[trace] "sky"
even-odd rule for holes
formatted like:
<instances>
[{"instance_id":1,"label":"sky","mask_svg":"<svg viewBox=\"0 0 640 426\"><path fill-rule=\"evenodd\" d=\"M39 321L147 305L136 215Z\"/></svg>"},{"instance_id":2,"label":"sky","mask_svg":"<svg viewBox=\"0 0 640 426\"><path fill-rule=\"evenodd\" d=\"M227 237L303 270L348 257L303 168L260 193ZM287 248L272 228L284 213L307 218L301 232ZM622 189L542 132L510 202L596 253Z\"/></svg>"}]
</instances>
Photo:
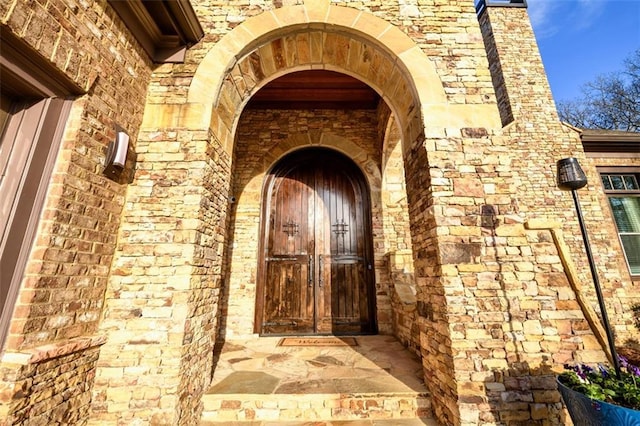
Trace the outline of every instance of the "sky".
<instances>
[{"instance_id":1,"label":"sky","mask_svg":"<svg viewBox=\"0 0 640 426\"><path fill-rule=\"evenodd\" d=\"M529 14L555 101L575 100L581 96L580 87L600 75L624 70L624 60L640 47L640 0L527 0Z\"/></svg>"}]
</instances>

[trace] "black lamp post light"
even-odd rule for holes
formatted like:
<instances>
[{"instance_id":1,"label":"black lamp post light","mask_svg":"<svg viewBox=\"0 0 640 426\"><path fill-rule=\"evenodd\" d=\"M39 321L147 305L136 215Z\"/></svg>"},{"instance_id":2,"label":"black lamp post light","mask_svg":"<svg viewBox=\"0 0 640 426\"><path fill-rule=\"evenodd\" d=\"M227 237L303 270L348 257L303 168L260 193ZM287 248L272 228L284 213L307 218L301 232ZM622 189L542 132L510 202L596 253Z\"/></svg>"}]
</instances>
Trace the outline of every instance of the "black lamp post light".
<instances>
[{"instance_id":1,"label":"black lamp post light","mask_svg":"<svg viewBox=\"0 0 640 426\"><path fill-rule=\"evenodd\" d=\"M580 166L576 158L571 157L562 159L557 162L557 179L559 188L565 190L570 190L573 198L589 264L601 312L602 320L609 344L611 355L617 377L620 378L620 367L613 334L610 325L593 257L577 194L577 190L584 187L587 183L586 175Z\"/></svg>"}]
</instances>

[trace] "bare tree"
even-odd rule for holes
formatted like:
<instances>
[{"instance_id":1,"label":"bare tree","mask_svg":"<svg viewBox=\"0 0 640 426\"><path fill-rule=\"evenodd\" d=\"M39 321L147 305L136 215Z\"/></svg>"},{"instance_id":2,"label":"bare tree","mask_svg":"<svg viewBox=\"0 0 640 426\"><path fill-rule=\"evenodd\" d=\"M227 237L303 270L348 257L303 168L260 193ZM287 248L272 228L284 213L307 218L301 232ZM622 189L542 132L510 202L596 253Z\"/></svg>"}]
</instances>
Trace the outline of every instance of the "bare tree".
<instances>
[{"instance_id":1,"label":"bare tree","mask_svg":"<svg viewBox=\"0 0 640 426\"><path fill-rule=\"evenodd\" d=\"M575 100L558 102L558 112L561 120L579 128L617 130L633 132L640 132L640 48L627 58L624 63L624 71L599 76L593 81L588 83L581 87L582 97Z\"/></svg>"}]
</instances>

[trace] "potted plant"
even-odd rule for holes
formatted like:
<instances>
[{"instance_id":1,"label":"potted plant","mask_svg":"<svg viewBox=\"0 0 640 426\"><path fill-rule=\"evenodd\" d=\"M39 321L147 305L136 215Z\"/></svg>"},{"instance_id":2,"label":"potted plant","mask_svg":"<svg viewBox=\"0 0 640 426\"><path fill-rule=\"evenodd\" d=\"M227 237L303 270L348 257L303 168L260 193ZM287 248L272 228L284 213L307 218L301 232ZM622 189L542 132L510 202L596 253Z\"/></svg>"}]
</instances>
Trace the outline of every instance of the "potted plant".
<instances>
[{"instance_id":1,"label":"potted plant","mask_svg":"<svg viewBox=\"0 0 640 426\"><path fill-rule=\"evenodd\" d=\"M585 365L565 366L566 370L558 376L558 387L573 422L577 426L589 426L593 425L612 426L623 426L640 425L640 367L630 364L626 358L619 356L620 366L620 376L618 377L613 370L601 365L595 368Z\"/></svg>"}]
</instances>

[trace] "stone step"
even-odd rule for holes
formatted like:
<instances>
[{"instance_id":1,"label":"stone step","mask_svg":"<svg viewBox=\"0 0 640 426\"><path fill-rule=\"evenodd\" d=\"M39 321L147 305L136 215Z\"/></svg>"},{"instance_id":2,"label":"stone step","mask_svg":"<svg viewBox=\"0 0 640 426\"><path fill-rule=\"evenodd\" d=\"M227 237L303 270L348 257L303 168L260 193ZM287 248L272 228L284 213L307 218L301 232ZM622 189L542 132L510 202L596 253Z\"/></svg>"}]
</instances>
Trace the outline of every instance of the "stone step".
<instances>
[{"instance_id":1,"label":"stone step","mask_svg":"<svg viewBox=\"0 0 640 426\"><path fill-rule=\"evenodd\" d=\"M327 422L335 421L364 420L376 421L380 420L414 420L420 418L430 418L431 406L430 399L426 393L412 392L392 392L388 393L372 393L350 394L337 393L327 394L210 394L203 397L204 408L201 425L228 424L232 422L241 422L246 425L252 422L277 422L271 424L281 424L286 421Z\"/></svg>"}]
</instances>

